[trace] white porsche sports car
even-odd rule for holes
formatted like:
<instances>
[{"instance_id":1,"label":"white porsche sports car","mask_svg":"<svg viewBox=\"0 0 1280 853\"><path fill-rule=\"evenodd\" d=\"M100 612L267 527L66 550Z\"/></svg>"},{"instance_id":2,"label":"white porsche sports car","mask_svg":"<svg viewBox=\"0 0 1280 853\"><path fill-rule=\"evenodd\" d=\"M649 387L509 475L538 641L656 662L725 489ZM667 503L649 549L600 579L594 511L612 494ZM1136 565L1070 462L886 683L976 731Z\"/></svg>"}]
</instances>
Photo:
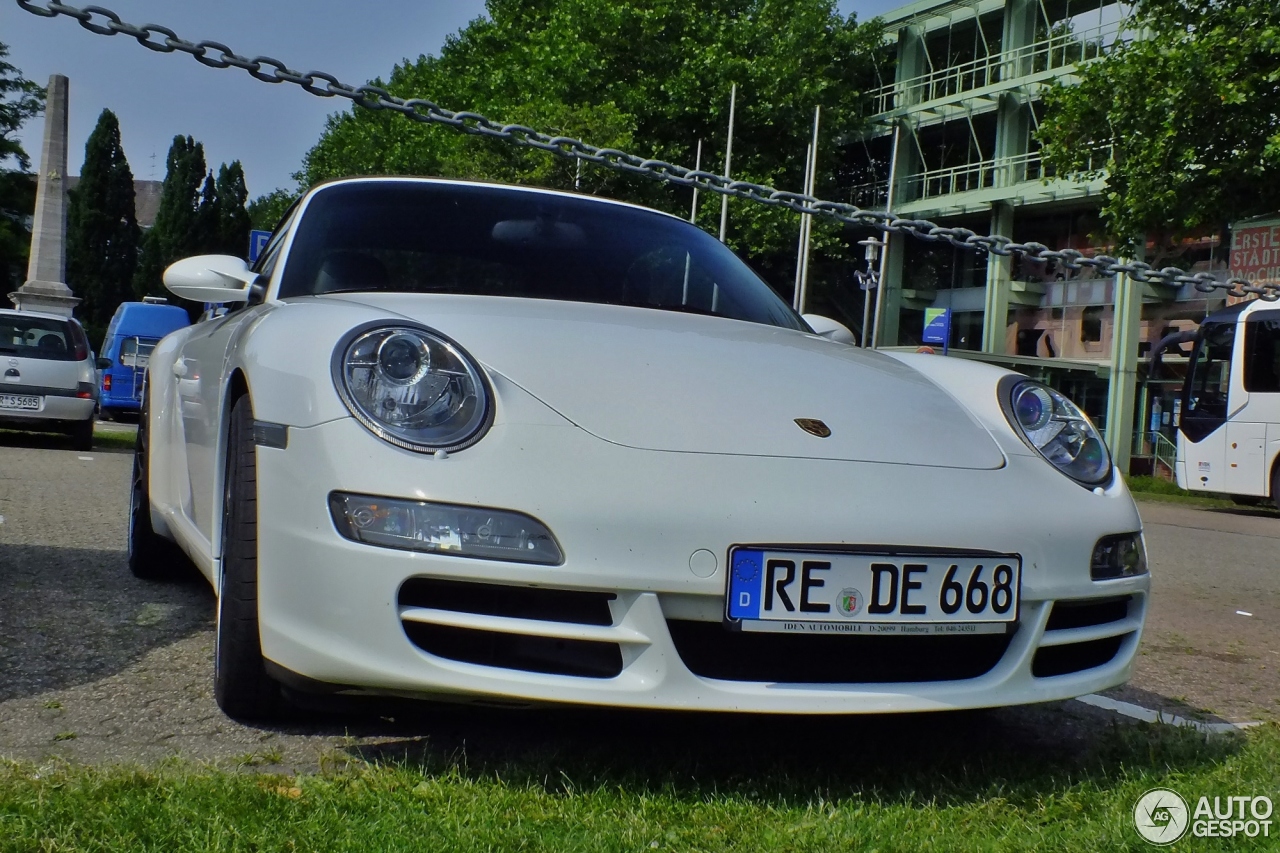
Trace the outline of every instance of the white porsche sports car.
<instances>
[{"instance_id":1,"label":"white porsche sports car","mask_svg":"<svg viewBox=\"0 0 1280 853\"><path fill-rule=\"evenodd\" d=\"M337 181L310 190L287 215L254 267L224 255L185 259L166 270L165 283L177 296L232 308L164 339L153 352L132 488L128 560L136 575L155 578L173 571L176 542L218 592L215 695L229 715L259 719L281 711L282 690L365 693L519 705L554 702L654 708L803 713L884 712L984 707L1064 699L1120 684L1129 677L1150 590L1139 516L1094 427L1062 394L1007 370L957 358L869 351L848 345L839 323L797 315L719 241L680 219L628 204L558 192L444 180L376 178Z\"/></svg>"}]
</instances>

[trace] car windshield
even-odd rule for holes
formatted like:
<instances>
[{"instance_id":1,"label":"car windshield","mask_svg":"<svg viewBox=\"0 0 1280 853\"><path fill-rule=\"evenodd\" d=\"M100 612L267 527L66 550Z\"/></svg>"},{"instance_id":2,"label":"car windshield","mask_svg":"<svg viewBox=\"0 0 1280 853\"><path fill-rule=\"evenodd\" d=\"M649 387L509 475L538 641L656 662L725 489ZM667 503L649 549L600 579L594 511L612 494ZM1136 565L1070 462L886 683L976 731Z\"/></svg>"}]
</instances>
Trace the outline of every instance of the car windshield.
<instances>
[{"instance_id":1,"label":"car windshield","mask_svg":"<svg viewBox=\"0 0 1280 853\"><path fill-rule=\"evenodd\" d=\"M799 316L729 249L697 227L659 213L585 198L490 186L421 182L378 181L333 185L317 193L304 211L282 273L280 298L337 292L378 291L504 296L612 304L713 315L794 329L806 329Z\"/></svg>"},{"instance_id":2,"label":"car windshield","mask_svg":"<svg viewBox=\"0 0 1280 853\"><path fill-rule=\"evenodd\" d=\"M77 353L79 339L70 323L52 318L25 316L15 313L0 314L0 355L49 360L66 361L78 360L84 356Z\"/></svg>"}]
</instances>

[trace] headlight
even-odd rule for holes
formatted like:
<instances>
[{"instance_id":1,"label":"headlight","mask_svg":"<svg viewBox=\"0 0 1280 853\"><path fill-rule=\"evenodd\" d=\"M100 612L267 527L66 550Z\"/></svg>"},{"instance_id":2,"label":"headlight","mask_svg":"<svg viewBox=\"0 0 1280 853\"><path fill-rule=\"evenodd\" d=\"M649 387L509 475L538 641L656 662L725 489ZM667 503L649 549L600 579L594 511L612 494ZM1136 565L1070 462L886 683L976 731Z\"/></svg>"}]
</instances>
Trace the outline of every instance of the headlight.
<instances>
[{"instance_id":1,"label":"headlight","mask_svg":"<svg viewBox=\"0 0 1280 853\"><path fill-rule=\"evenodd\" d=\"M333 375L339 395L357 420L379 437L399 447L419 452L456 451L476 443L491 420L492 407L487 386L477 365L459 346L438 333L413 326L381 325L359 329L346 337L334 351Z\"/></svg>"},{"instance_id":2,"label":"headlight","mask_svg":"<svg viewBox=\"0 0 1280 853\"><path fill-rule=\"evenodd\" d=\"M331 515L340 534L351 540L377 546L430 553L551 565L563 564L562 552L551 532L540 522L528 515L507 510L332 492L329 497Z\"/></svg>"},{"instance_id":3,"label":"headlight","mask_svg":"<svg viewBox=\"0 0 1280 853\"><path fill-rule=\"evenodd\" d=\"M1010 423L1025 442L1066 475L1085 485L1096 486L1108 482L1112 475L1112 462L1102 437L1084 413L1064 395L1040 383L1017 377L1007 377L998 388L1001 404Z\"/></svg>"}]
</instances>

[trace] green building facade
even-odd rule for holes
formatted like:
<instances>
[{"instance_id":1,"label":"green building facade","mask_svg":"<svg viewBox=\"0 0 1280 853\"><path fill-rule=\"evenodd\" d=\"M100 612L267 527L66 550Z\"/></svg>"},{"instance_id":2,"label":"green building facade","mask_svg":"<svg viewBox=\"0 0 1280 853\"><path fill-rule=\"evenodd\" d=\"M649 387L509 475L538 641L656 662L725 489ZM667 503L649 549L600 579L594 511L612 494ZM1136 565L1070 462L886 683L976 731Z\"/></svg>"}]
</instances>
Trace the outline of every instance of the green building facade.
<instances>
[{"instance_id":1,"label":"green building facade","mask_svg":"<svg viewBox=\"0 0 1280 853\"><path fill-rule=\"evenodd\" d=\"M873 130L848 149L870 180L848 190L848 200L867 208L891 208L896 214L1091 254L1115 254L1096 234L1105 176L1087 180L1052 173L1041 160L1035 132L1044 114L1039 92L1050 80L1070 81L1075 70L1134 34L1125 28L1127 6L1104 0L921 0L885 15L895 61L874 96ZM1071 395L1104 430L1119 465L1141 470L1152 464L1162 444L1157 434L1171 435L1180 366L1172 357L1172 375L1150 382L1144 367L1146 352L1165 334L1192 326L1224 302L1220 294L1131 281L1127 276L1099 277L1093 271L978 254L901 235L889 235L872 341L882 349L920 347L926 308L951 310L949 354L1001 363L1045 381ZM1192 270L1228 275L1216 235L1184 246ZM1096 151L1100 167L1105 166L1109 151Z\"/></svg>"}]
</instances>

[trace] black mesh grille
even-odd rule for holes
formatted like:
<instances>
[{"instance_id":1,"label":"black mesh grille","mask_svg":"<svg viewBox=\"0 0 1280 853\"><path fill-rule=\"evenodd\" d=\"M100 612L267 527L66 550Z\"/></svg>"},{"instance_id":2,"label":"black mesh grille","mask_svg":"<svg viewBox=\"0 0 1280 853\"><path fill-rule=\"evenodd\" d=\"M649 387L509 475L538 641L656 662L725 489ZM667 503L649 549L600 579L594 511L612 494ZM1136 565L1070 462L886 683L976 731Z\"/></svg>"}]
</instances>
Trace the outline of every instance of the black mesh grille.
<instances>
[{"instance_id":1,"label":"black mesh grille","mask_svg":"<svg viewBox=\"0 0 1280 853\"><path fill-rule=\"evenodd\" d=\"M618 644L529 636L404 621L403 625L408 638L419 648L439 657L462 662L522 671L597 678L611 678L622 671L622 656Z\"/></svg>"},{"instance_id":2,"label":"black mesh grille","mask_svg":"<svg viewBox=\"0 0 1280 853\"><path fill-rule=\"evenodd\" d=\"M992 634L961 636L882 636L804 635L730 631L721 623L667 620L671 636L686 667L698 676L733 681L795 683L893 683L930 682L972 679L987 673L999 662L1009 645L1013 634Z\"/></svg>"},{"instance_id":3,"label":"black mesh grille","mask_svg":"<svg viewBox=\"0 0 1280 853\"><path fill-rule=\"evenodd\" d=\"M615 594L466 582L425 578L411 578L401 586L397 602L402 606L421 607L485 615L603 626L613 625L608 601L615 598Z\"/></svg>"},{"instance_id":4,"label":"black mesh grille","mask_svg":"<svg viewBox=\"0 0 1280 853\"><path fill-rule=\"evenodd\" d=\"M1096 626L1121 621L1127 617L1131 596L1109 598L1055 602L1046 627L1048 631Z\"/></svg>"},{"instance_id":5,"label":"black mesh grille","mask_svg":"<svg viewBox=\"0 0 1280 853\"><path fill-rule=\"evenodd\" d=\"M1078 672L1107 664L1116 656L1126 635L1058 646L1045 647L1038 650L1033 660L1032 674L1039 678L1056 676Z\"/></svg>"}]
</instances>

